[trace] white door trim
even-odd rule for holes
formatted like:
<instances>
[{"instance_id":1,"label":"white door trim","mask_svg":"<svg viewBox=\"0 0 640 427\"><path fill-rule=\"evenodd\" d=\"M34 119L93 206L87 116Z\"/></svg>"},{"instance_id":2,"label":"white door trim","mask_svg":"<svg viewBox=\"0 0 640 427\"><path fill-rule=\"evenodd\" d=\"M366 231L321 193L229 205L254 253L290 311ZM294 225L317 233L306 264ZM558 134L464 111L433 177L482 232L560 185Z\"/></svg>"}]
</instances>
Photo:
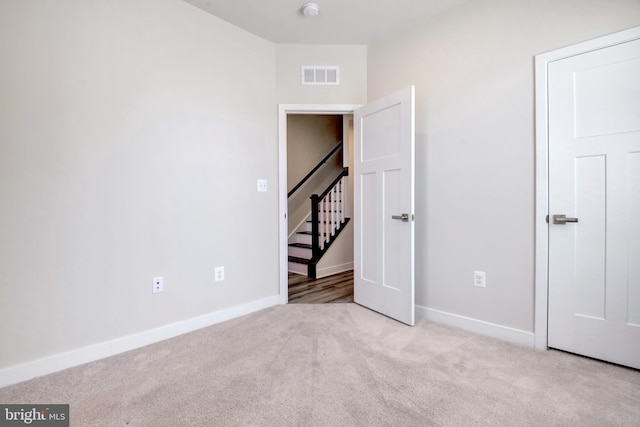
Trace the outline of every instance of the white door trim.
<instances>
[{"instance_id":1,"label":"white door trim","mask_svg":"<svg viewBox=\"0 0 640 427\"><path fill-rule=\"evenodd\" d=\"M287 214L288 210L287 197L287 115L292 114L314 114L318 115L329 114L333 115L346 114L353 114L354 110L362 106L357 104L278 104L278 130L279 152L278 161L279 181L278 185L279 207L279 285L280 304L288 304L288 221Z\"/></svg>"},{"instance_id":2,"label":"white door trim","mask_svg":"<svg viewBox=\"0 0 640 427\"><path fill-rule=\"evenodd\" d=\"M549 214L548 203L548 119L548 63L634 40L640 39L640 27L634 28L535 56L535 105L536 185L535 236L535 308L534 341L536 349L547 349L548 313L548 269L549 251L548 226L546 219Z\"/></svg>"}]
</instances>

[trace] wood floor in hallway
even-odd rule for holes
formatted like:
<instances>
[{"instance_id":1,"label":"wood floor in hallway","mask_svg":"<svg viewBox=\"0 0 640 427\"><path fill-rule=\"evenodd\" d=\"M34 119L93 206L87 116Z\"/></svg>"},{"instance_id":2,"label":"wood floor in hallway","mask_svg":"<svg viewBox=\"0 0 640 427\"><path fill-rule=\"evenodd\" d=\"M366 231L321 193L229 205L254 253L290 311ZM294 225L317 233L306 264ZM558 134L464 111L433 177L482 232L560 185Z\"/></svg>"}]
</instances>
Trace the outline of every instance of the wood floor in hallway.
<instances>
[{"instance_id":1,"label":"wood floor in hallway","mask_svg":"<svg viewBox=\"0 0 640 427\"><path fill-rule=\"evenodd\" d=\"M289 272L288 277L289 303L309 304L332 303L354 303L353 292L354 281L353 276L353 270L349 270L341 273L319 279L311 279L305 276Z\"/></svg>"}]
</instances>

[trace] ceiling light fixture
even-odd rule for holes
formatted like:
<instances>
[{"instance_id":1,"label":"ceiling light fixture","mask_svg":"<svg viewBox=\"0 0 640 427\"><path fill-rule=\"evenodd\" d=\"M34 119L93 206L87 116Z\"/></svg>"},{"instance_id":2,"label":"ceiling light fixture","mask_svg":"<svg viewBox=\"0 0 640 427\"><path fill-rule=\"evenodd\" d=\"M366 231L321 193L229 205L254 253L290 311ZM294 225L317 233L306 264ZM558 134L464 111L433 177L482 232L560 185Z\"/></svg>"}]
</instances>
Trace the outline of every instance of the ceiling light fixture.
<instances>
[{"instance_id":1,"label":"ceiling light fixture","mask_svg":"<svg viewBox=\"0 0 640 427\"><path fill-rule=\"evenodd\" d=\"M310 17L317 16L319 12L319 6L317 3L309 2L310 3L305 3L302 7L302 14L307 17Z\"/></svg>"}]
</instances>

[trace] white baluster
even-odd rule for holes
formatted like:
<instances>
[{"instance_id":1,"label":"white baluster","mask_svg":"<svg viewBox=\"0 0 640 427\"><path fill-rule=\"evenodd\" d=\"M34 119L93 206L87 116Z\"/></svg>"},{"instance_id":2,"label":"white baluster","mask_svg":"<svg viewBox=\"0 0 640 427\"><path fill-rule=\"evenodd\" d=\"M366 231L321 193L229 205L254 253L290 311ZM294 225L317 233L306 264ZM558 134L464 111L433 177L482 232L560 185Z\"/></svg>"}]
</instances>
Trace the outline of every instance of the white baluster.
<instances>
[{"instance_id":1,"label":"white baluster","mask_svg":"<svg viewBox=\"0 0 640 427\"><path fill-rule=\"evenodd\" d=\"M344 197L344 204L345 218L349 217L351 215L350 211L349 198L349 178L347 175L344 179L343 193Z\"/></svg>"},{"instance_id":2,"label":"white baluster","mask_svg":"<svg viewBox=\"0 0 640 427\"><path fill-rule=\"evenodd\" d=\"M335 221L334 228L334 235L340 227L340 204L339 181L334 188L335 201L334 202Z\"/></svg>"},{"instance_id":3,"label":"white baluster","mask_svg":"<svg viewBox=\"0 0 640 427\"><path fill-rule=\"evenodd\" d=\"M333 186L335 187L332 190L332 210L333 220L332 235L336 236L335 235L338 227L338 218L337 205L338 201L337 190L337 186Z\"/></svg>"},{"instance_id":4,"label":"white baluster","mask_svg":"<svg viewBox=\"0 0 640 427\"><path fill-rule=\"evenodd\" d=\"M340 187L341 204L341 208L342 214L341 216L342 220L343 223L347 215L347 177L343 175L342 180Z\"/></svg>"},{"instance_id":5,"label":"white baluster","mask_svg":"<svg viewBox=\"0 0 640 427\"><path fill-rule=\"evenodd\" d=\"M331 209L329 195L328 193L326 197L325 195L325 208L327 212L326 220L325 225L325 234L324 238L326 242L328 242L330 238L331 232L331 216L330 207Z\"/></svg>"},{"instance_id":6,"label":"white baluster","mask_svg":"<svg viewBox=\"0 0 640 427\"><path fill-rule=\"evenodd\" d=\"M344 221L344 187L343 185L344 181L344 177L341 178L343 179L340 179L338 195L339 199L338 200L338 212L339 218L338 223L338 227L340 227Z\"/></svg>"},{"instance_id":7,"label":"white baluster","mask_svg":"<svg viewBox=\"0 0 640 427\"><path fill-rule=\"evenodd\" d=\"M331 224L329 228L329 232L331 233L331 236L333 236L334 231L336 227L335 224L335 222L333 210L333 188L329 191L331 203L330 204L331 212L328 214L331 215Z\"/></svg>"}]
</instances>

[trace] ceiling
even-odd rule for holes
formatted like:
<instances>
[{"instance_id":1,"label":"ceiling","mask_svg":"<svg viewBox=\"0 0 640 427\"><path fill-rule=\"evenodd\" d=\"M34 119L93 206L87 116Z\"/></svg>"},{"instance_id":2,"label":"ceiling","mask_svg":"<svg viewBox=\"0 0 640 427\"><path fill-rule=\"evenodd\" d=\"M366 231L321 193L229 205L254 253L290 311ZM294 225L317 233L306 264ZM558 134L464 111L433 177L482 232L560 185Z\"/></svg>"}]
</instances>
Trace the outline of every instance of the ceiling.
<instances>
[{"instance_id":1,"label":"ceiling","mask_svg":"<svg viewBox=\"0 0 640 427\"><path fill-rule=\"evenodd\" d=\"M226 21L272 42L286 44L356 44L365 45L399 29L434 16L467 0L314 0L320 7L319 16L307 18L302 15L301 9L306 0L183 0Z\"/></svg>"}]
</instances>

